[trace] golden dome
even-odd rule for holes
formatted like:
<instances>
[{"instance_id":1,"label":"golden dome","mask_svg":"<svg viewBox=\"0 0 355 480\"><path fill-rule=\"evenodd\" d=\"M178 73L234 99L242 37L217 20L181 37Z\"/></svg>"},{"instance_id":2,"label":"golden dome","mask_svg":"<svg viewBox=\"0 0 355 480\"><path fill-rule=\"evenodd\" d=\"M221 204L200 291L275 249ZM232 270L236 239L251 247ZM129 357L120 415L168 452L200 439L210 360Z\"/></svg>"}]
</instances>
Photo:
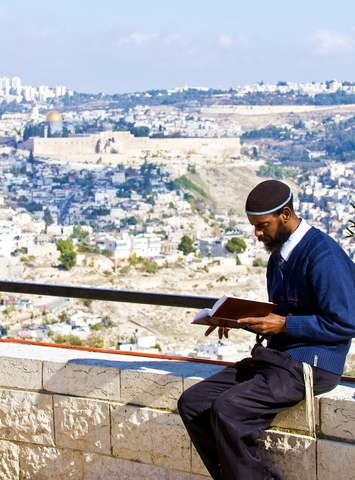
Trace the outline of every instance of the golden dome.
<instances>
[{"instance_id":1,"label":"golden dome","mask_svg":"<svg viewBox=\"0 0 355 480\"><path fill-rule=\"evenodd\" d=\"M61 122L63 121L62 117L60 113L54 110L50 112L49 112L46 117L46 122Z\"/></svg>"}]
</instances>

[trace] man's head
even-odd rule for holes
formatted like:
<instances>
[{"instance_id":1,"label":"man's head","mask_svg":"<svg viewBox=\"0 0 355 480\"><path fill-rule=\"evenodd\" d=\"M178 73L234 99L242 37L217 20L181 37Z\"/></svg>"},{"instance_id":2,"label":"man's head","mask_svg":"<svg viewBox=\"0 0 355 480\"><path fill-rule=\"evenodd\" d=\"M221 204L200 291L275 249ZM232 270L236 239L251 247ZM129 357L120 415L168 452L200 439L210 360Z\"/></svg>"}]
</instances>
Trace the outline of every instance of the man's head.
<instances>
[{"instance_id":1,"label":"man's head","mask_svg":"<svg viewBox=\"0 0 355 480\"><path fill-rule=\"evenodd\" d=\"M284 183L274 180L267 180L257 185L250 193L247 198L245 208L249 221L255 227L255 234L259 241L263 242L266 249L269 253L279 250L297 227L299 223L299 219L295 214L293 208L293 197L291 189Z\"/></svg>"}]
</instances>

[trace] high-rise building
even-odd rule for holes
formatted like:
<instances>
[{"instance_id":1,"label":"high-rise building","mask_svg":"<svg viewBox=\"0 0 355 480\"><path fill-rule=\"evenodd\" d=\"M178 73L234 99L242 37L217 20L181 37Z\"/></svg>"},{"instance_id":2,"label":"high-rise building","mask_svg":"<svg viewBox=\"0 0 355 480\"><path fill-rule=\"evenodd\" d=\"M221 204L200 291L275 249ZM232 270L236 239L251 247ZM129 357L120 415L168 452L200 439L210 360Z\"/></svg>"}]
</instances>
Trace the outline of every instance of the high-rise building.
<instances>
[{"instance_id":1,"label":"high-rise building","mask_svg":"<svg viewBox=\"0 0 355 480\"><path fill-rule=\"evenodd\" d=\"M2 77L0 80L2 90L3 89L9 89L11 87L10 80L10 79L6 77Z\"/></svg>"},{"instance_id":2,"label":"high-rise building","mask_svg":"<svg viewBox=\"0 0 355 480\"><path fill-rule=\"evenodd\" d=\"M55 89L55 95L56 97L63 96L66 94L66 87L62 86L56 86Z\"/></svg>"},{"instance_id":3,"label":"high-rise building","mask_svg":"<svg viewBox=\"0 0 355 480\"><path fill-rule=\"evenodd\" d=\"M21 79L18 77L13 77L11 81L11 87L13 88L17 88L21 87Z\"/></svg>"}]
</instances>

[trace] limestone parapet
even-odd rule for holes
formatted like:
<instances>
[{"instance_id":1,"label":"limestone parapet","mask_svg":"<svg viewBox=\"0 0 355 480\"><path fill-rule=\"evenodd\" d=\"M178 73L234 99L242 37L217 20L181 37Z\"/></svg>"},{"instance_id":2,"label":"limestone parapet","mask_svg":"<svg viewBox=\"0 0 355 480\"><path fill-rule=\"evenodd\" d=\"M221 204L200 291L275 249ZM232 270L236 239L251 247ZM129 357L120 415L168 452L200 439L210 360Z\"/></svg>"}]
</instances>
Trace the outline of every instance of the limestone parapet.
<instances>
[{"instance_id":1,"label":"limestone parapet","mask_svg":"<svg viewBox=\"0 0 355 480\"><path fill-rule=\"evenodd\" d=\"M222 365L143 357L114 353L110 354L78 350L0 342L0 367L2 373L0 383L0 477L10 480L29 479L80 479L199 480L210 478L193 447L176 411L176 403L184 389L221 369ZM340 475L343 480L354 479L355 463L354 421L355 415L355 384L342 384L332 392L316 398L317 438L310 437L303 403L277 417L260 442L260 451L266 463L279 471L284 480L301 480L307 475L307 480L330 480Z\"/></svg>"}]
</instances>

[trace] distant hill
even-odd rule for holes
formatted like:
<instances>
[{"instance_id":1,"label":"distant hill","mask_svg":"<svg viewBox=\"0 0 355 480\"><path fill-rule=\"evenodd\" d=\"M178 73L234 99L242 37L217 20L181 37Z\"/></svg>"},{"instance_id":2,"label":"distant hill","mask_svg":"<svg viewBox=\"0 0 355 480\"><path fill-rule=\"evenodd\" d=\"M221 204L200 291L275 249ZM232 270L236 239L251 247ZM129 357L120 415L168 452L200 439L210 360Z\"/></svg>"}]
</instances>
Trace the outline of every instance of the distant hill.
<instances>
[{"instance_id":1,"label":"distant hill","mask_svg":"<svg viewBox=\"0 0 355 480\"><path fill-rule=\"evenodd\" d=\"M198 199L213 211L220 214L228 214L229 210L241 216L245 215L244 210L245 200L251 189L266 178L258 176L256 173L259 167L258 163L248 165L242 164L222 166L224 165L212 166L206 165L197 169L196 174L188 173L188 178L205 192L207 193L207 198L200 196L196 192L192 192L194 198ZM283 180L290 185L295 192L299 189L295 183L287 179Z\"/></svg>"}]
</instances>

